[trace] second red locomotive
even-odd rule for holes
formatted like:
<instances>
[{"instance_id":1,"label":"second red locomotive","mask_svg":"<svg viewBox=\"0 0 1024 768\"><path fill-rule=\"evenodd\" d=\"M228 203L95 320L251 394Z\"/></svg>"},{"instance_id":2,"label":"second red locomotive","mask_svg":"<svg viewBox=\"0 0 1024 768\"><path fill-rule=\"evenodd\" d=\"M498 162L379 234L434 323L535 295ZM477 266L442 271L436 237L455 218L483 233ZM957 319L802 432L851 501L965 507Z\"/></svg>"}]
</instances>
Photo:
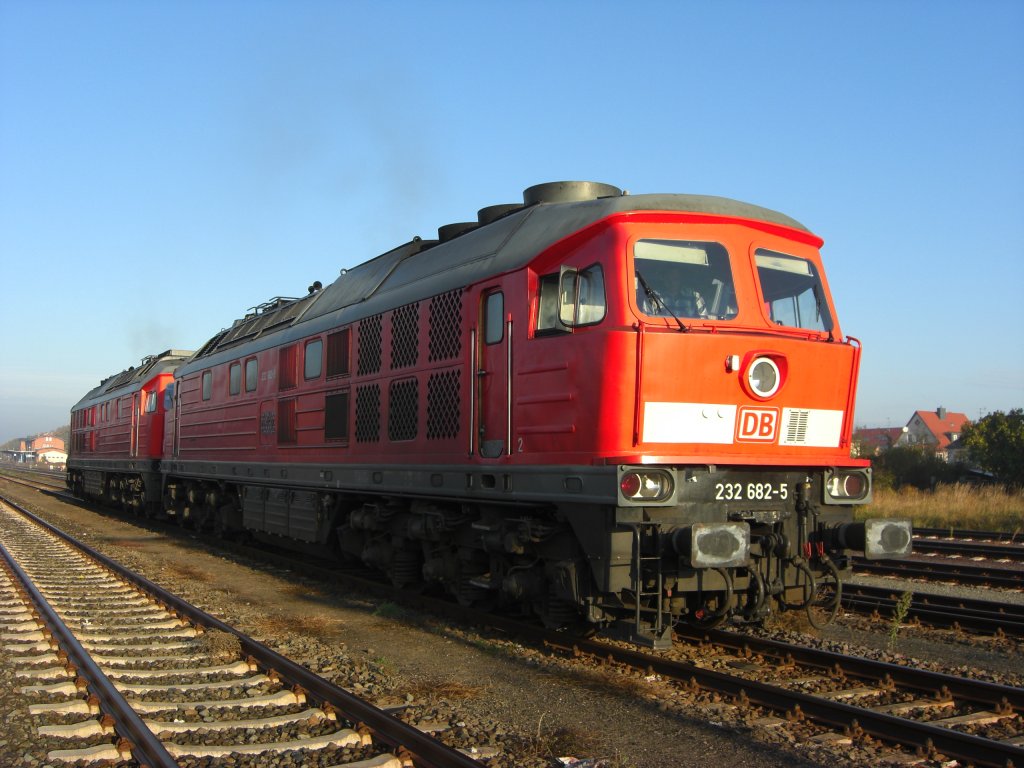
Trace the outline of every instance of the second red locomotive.
<instances>
[{"instance_id":1,"label":"second red locomotive","mask_svg":"<svg viewBox=\"0 0 1024 768\"><path fill-rule=\"evenodd\" d=\"M438 583L465 603L484 601L522 606L554 625L582 619L600 626L624 621L633 638L661 644L676 621L710 623L734 616L757 621L774 608L809 607L818 597L820 583L837 584L848 569L848 549L864 550L872 557L903 555L911 546L908 521L852 522L852 507L871 500L869 463L849 457L860 344L842 334L819 256L820 238L781 213L722 198L668 194L629 195L602 183L559 182L526 189L523 204L483 208L476 222L443 226L436 241L419 238L342 273L336 281L299 299L274 299L219 333L184 362L172 352L157 358L175 373L158 381L158 403L167 405L160 462L155 470L97 455L104 422L91 415L121 393L110 383L75 406L68 482L77 492L110 499L222 533L241 532L321 552L340 551L385 571L396 584Z\"/></svg>"}]
</instances>

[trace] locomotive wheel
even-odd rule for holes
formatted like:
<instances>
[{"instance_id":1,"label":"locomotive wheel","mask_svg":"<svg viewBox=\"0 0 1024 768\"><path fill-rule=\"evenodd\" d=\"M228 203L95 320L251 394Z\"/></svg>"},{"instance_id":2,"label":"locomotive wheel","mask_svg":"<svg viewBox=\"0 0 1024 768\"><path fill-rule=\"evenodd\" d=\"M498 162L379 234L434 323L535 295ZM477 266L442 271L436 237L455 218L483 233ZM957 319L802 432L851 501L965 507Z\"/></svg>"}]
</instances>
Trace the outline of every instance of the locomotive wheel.
<instances>
[{"instance_id":1,"label":"locomotive wheel","mask_svg":"<svg viewBox=\"0 0 1024 768\"><path fill-rule=\"evenodd\" d=\"M116 499L117 505L122 512L131 515L133 512L130 502L130 495L129 482L127 479L121 478L117 483Z\"/></svg>"},{"instance_id":2,"label":"locomotive wheel","mask_svg":"<svg viewBox=\"0 0 1024 768\"><path fill-rule=\"evenodd\" d=\"M227 518L225 513L221 508L214 511L212 522L212 531L217 538L224 539L229 539L229 529L227 523Z\"/></svg>"},{"instance_id":3,"label":"locomotive wheel","mask_svg":"<svg viewBox=\"0 0 1024 768\"><path fill-rule=\"evenodd\" d=\"M199 532L206 532L214 529L216 515L216 511L208 505L205 504L198 509L194 518L194 527Z\"/></svg>"}]
</instances>

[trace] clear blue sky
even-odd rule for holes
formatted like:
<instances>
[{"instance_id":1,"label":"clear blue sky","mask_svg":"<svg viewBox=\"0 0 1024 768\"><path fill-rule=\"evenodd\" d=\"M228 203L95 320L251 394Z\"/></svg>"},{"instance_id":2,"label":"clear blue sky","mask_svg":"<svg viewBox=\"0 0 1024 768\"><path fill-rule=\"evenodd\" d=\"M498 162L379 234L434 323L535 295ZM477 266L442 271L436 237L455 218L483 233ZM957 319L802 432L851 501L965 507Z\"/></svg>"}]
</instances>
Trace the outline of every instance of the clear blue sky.
<instances>
[{"instance_id":1,"label":"clear blue sky","mask_svg":"<svg viewBox=\"0 0 1024 768\"><path fill-rule=\"evenodd\" d=\"M520 201L522 188L547 180L601 180L635 192L680 192L723 195L784 211L820 234L842 329L865 345L856 423L901 426L915 410L942 406L971 415L1024 405L1024 2L601 2L63 2L0 0L0 301L4 317L0 361L0 441L65 425L71 405L102 378L168 347L193 349L251 307L276 295L301 296L312 281L332 282L340 270L449 222L471 219L483 205Z\"/></svg>"}]
</instances>

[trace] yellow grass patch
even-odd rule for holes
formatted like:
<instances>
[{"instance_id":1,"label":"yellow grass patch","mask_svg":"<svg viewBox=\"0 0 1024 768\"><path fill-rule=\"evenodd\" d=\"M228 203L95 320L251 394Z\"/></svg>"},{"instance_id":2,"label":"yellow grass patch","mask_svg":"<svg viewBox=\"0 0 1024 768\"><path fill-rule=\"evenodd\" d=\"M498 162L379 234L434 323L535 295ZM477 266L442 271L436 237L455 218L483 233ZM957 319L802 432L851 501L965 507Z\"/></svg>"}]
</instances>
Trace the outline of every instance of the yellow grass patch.
<instances>
[{"instance_id":1,"label":"yellow grass patch","mask_svg":"<svg viewBox=\"0 0 1024 768\"><path fill-rule=\"evenodd\" d=\"M1024 534L1024 491L1008 492L1000 486L938 485L934 491L922 491L907 485L898 490L875 489L872 504L857 509L856 516L861 519L872 517L910 517L916 526L927 527L1001 531Z\"/></svg>"}]
</instances>

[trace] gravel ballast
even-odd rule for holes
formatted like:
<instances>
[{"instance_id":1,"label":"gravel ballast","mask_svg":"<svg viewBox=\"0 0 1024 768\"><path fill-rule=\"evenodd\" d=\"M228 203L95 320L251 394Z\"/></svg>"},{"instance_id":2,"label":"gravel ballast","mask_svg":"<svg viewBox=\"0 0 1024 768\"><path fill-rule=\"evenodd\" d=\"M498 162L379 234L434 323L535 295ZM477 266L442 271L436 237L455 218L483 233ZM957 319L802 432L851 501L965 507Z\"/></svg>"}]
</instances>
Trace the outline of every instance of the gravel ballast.
<instances>
[{"instance_id":1,"label":"gravel ballast","mask_svg":"<svg viewBox=\"0 0 1024 768\"><path fill-rule=\"evenodd\" d=\"M689 702L678 696L669 700L658 682L612 669L594 669L555 660L508 640L453 627L388 604L378 604L274 567L242 562L191 541L168 536L126 520L81 509L37 493L0 483L1 488L59 527L330 680L398 712L403 719L439 733L449 744L476 752L486 766L560 766L559 758L573 757L613 768L660 766L759 768L771 766L840 768L877 760L884 751L876 747L838 748L800 742L799 729L750 728L725 702ZM894 645L888 623L846 619L814 641L835 649L863 648L864 654L914 655L946 669L968 666L1003 682L1020 667L1020 647L1009 642L972 641L946 633L901 628ZM35 746L27 698L18 694L9 659L0 654L0 765L45 766L45 756ZM247 759L238 764L262 765L257 759Z\"/></svg>"}]
</instances>

